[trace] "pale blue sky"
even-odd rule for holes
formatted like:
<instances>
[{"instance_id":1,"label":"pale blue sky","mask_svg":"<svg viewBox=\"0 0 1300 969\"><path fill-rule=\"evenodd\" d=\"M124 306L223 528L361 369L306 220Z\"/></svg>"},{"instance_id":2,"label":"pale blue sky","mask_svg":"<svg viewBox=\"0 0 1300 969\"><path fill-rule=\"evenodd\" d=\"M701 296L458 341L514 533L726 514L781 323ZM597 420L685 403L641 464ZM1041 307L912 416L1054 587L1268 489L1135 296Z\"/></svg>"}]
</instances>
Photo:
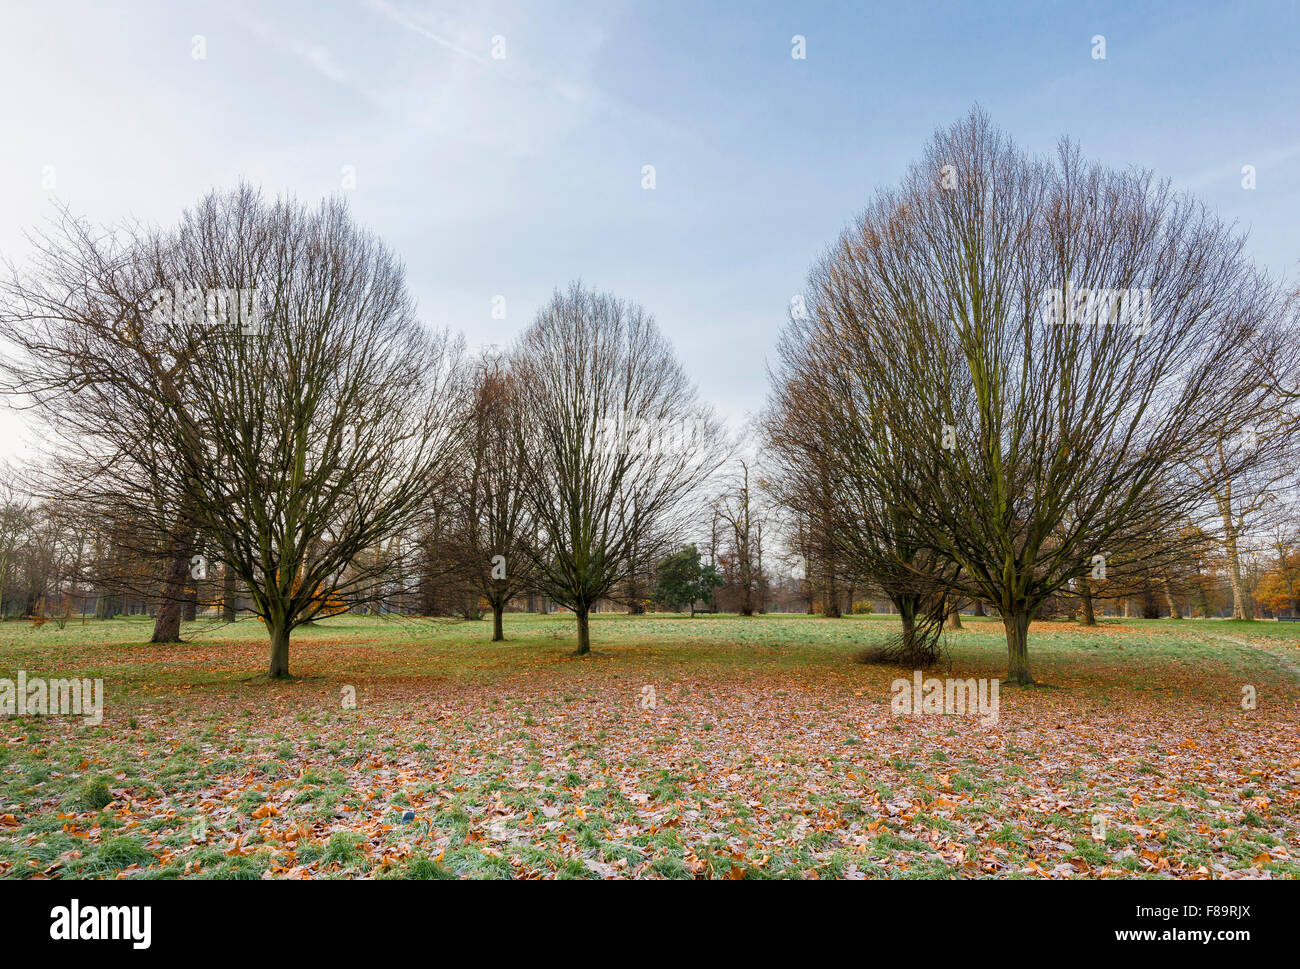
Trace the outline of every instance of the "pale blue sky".
<instances>
[{"instance_id":1,"label":"pale blue sky","mask_svg":"<svg viewBox=\"0 0 1300 969\"><path fill-rule=\"evenodd\" d=\"M340 189L344 165L355 167L354 214L402 254L425 319L464 331L472 344L507 343L552 291L574 277L641 302L658 318L706 396L735 424L763 403L766 360L811 262L878 187L895 182L932 132L980 104L1029 151L1047 153L1064 133L1107 164L1151 167L1250 230L1252 256L1275 273L1295 277L1300 259L1300 11L1295 3L740 3L354 2L82 3L5 0L0 24L0 254L23 259L22 231L49 215L52 195L97 221L131 216L166 223L211 186L231 186L239 177L310 200ZM1257 168L1257 189L1240 187L1245 164ZM642 190L643 165L655 165L657 188ZM790 57L795 34L806 37L806 60ZM1095 34L1106 36L1106 60L1092 58ZM496 294L506 296L506 320L491 317ZM504 37L505 59L491 58L494 36ZM192 57L199 34L207 57Z\"/></svg>"}]
</instances>

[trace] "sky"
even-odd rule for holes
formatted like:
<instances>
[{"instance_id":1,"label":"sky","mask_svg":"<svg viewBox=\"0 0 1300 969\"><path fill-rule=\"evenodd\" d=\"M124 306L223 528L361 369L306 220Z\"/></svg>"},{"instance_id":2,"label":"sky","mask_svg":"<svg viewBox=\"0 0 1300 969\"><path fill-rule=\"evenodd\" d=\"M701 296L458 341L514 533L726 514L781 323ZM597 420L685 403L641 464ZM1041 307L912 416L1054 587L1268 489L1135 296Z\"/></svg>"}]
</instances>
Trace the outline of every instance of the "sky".
<instances>
[{"instance_id":1,"label":"sky","mask_svg":"<svg viewBox=\"0 0 1300 969\"><path fill-rule=\"evenodd\" d=\"M508 345L558 287L574 280L637 301L654 315L701 392L736 429L763 406L777 336L813 262L879 189L896 183L933 133L980 104L1027 152L1046 155L1067 134L1091 157L1114 167L1145 167L1196 195L1249 236L1248 253L1261 267L1293 280L1300 267L1300 3L740 3L351 0L332 2L83 2L6 0L0 10L0 257L22 266L30 251L26 235L51 217L58 203L99 224L131 218L166 226L211 188L249 182L308 201L343 191L356 217L401 255L424 320L463 332L471 346ZM27 456L40 446L13 413L0 410L0 458ZM1255 166L1255 188L1242 187L1245 165Z\"/></svg>"}]
</instances>

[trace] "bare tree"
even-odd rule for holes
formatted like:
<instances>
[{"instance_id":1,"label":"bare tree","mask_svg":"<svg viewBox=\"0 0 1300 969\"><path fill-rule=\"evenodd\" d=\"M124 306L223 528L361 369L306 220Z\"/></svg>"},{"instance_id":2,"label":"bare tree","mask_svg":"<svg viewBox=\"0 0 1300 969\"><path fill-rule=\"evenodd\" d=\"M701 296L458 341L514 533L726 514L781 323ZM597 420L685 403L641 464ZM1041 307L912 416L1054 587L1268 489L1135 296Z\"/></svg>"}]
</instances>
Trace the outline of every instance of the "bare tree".
<instances>
[{"instance_id":1,"label":"bare tree","mask_svg":"<svg viewBox=\"0 0 1300 969\"><path fill-rule=\"evenodd\" d=\"M508 601L532 588L536 576L529 550L533 526L522 481L527 458L522 449L524 440L521 406L517 386L503 358L494 352L482 355L473 373L467 416L467 455L461 476L456 482L464 538L462 567L477 591L487 600L493 615L493 641L504 641L503 614Z\"/></svg>"},{"instance_id":2,"label":"bare tree","mask_svg":"<svg viewBox=\"0 0 1300 969\"><path fill-rule=\"evenodd\" d=\"M0 332L11 351L3 355L4 390L34 409L44 423L48 439L58 442L45 465L29 469L29 489L38 494L58 495L113 537L113 553L134 563L116 570L116 594L154 600L158 605L153 642L177 641L193 523L188 523L165 469L167 465L146 404L162 381L174 383L189 363L168 347L146 344L141 318L153 293L167 285L165 249L160 235L132 223L101 231L61 210L52 229L35 237L33 263L23 271L13 267L0 293ZM148 559L153 567L141 570L135 565Z\"/></svg>"},{"instance_id":3,"label":"bare tree","mask_svg":"<svg viewBox=\"0 0 1300 969\"><path fill-rule=\"evenodd\" d=\"M455 343L418 325L399 261L378 241L353 224L342 201L329 200L314 211L288 199L267 204L254 189L208 195L172 232L96 233L82 223L67 221L61 238L45 240L35 274L11 284L2 323L23 354L10 371L10 389L31 395L53 427L62 432L77 459L64 462L57 480L70 497L90 505L130 508L142 547L160 548L168 563L161 598L178 609L188 597L194 569L224 564L245 588L271 639L270 676L289 676L289 634L340 597L363 598L394 594L389 556L370 567L357 561L359 553L414 530L431 488L440 486L452 468L458 442L453 411L445 405L457 376ZM202 533L213 561L192 563L194 536Z\"/></svg>"},{"instance_id":4,"label":"bare tree","mask_svg":"<svg viewBox=\"0 0 1300 969\"><path fill-rule=\"evenodd\" d=\"M763 579L762 568L762 531L764 515L750 482L750 463L738 458L736 470L728 476L723 491L714 502L716 520L724 527L729 551L725 557L733 580L731 592L736 596L737 611L743 616L752 616L755 611L761 611Z\"/></svg>"},{"instance_id":5,"label":"bare tree","mask_svg":"<svg viewBox=\"0 0 1300 969\"><path fill-rule=\"evenodd\" d=\"M8 617L7 604L10 599L9 590L19 566L19 561L27 544L29 535L33 525L33 514L29 504L18 490L15 479L17 471L6 463L0 466L0 622Z\"/></svg>"},{"instance_id":6,"label":"bare tree","mask_svg":"<svg viewBox=\"0 0 1300 969\"><path fill-rule=\"evenodd\" d=\"M1246 426L1235 436L1222 436L1192 464L1212 499L1232 592L1233 605L1232 618L1236 620L1252 620L1253 612L1249 605L1248 585L1243 576L1243 544L1255 538L1261 546L1268 531L1285 521L1288 511L1282 498L1294 474L1297 449L1293 439L1299 422L1286 400L1277 400L1271 407L1263 405L1258 412L1267 424ZM1243 451L1259 451L1254 459Z\"/></svg>"},{"instance_id":7,"label":"bare tree","mask_svg":"<svg viewBox=\"0 0 1300 969\"><path fill-rule=\"evenodd\" d=\"M1276 322L1274 288L1244 261L1241 239L1194 202L1139 171L1114 172L1083 162L1074 146L1063 144L1054 163L1028 159L978 111L935 137L898 190L881 193L823 262L821 298L849 330L893 334L854 359L880 408L860 418L879 423L906 470L863 462L873 493L896 489L918 547L957 565L949 590L996 605L1007 630L1010 681L1030 684L1027 626L1043 601L1107 561L1113 549L1138 549L1140 536L1170 535L1203 504L1208 483L1187 470L1214 442L1254 423L1264 401L1253 353ZM1257 458L1243 455L1215 478L1239 473Z\"/></svg>"},{"instance_id":8,"label":"bare tree","mask_svg":"<svg viewBox=\"0 0 1300 969\"><path fill-rule=\"evenodd\" d=\"M794 511L800 523L809 582L821 591L824 615L836 615L838 573L869 578L898 610L903 632L876 651L879 658L908 665L926 665L938 659L939 637L945 613L946 593L955 569L950 560L928 549L916 524L916 478L905 440L892 434L885 415L903 403L888 397L893 388L873 378L873 359L895 335L866 316L852 294L836 289L837 278L828 271L814 272L809 312L793 320L783 335L765 429L774 465L771 477L782 504Z\"/></svg>"},{"instance_id":9,"label":"bare tree","mask_svg":"<svg viewBox=\"0 0 1300 969\"><path fill-rule=\"evenodd\" d=\"M654 562L671 550L690 514L689 499L724 460L717 421L692 386L651 317L638 306L573 284L563 294L558 291L514 347L510 362L523 404L522 447L528 458L523 480L538 536L532 555L541 590L577 616L579 655L590 652L589 614L598 600L615 594L638 560Z\"/></svg>"}]
</instances>

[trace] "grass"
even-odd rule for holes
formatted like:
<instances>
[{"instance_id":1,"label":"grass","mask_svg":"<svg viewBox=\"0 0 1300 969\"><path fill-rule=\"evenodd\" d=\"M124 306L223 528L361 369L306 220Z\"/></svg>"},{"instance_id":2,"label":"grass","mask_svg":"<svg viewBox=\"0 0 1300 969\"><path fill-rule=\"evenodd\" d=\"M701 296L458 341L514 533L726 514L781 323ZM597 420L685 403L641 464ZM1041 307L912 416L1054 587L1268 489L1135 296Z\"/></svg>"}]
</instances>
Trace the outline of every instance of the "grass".
<instances>
[{"instance_id":1,"label":"grass","mask_svg":"<svg viewBox=\"0 0 1300 969\"><path fill-rule=\"evenodd\" d=\"M1068 622L1034 624L1030 663L1042 688L1002 687L996 724L958 716L894 716L890 682L911 672L853 663L854 654L896 628L889 617L599 616L593 618L594 655L577 659L575 623L565 616L506 616L507 643L490 644L490 624L337 616L294 634L291 683L267 681L265 632L258 622L186 624L183 645L149 645L150 623L139 617L66 625L0 624L0 675L102 677L106 709L99 727L72 717L11 717L0 723L0 877L688 878L1295 877L1300 871L1297 825L1300 624L1114 620L1089 630ZM970 620L949 637L946 664L926 675L997 678L1005 672L1005 641L998 620ZM1254 710L1241 707L1247 686L1257 699Z\"/></svg>"}]
</instances>

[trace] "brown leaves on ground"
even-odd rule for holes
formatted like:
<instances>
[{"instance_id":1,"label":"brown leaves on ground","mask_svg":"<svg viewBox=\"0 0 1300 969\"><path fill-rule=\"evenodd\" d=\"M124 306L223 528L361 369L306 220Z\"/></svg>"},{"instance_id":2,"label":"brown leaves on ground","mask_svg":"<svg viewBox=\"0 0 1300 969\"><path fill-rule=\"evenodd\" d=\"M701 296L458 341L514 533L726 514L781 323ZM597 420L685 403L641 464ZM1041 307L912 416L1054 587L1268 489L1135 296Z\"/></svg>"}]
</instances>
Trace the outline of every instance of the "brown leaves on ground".
<instances>
[{"instance_id":1,"label":"brown leaves on ground","mask_svg":"<svg viewBox=\"0 0 1300 969\"><path fill-rule=\"evenodd\" d=\"M1101 628L1035 623L1030 655L1046 688L1001 688L998 720L986 726L973 716L894 716L890 682L911 672L855 665L850 657L882 622L797 617L741 619L596 621L597 657L573 658L549 617L513 617L517 641L492 646L475 624L423 641L414 634L368 634L364 625L294 645L295 682L278 685L248 677L265 652L260 642L210 642L173 648L160 670L141 669L141 647L97 647L110 698L102 728L50 717L7 721L0 807L0 872L11 877L129 877L150 868L179 877L787 877L1292 877L1300 872L1296 818L1300 761L1297 678L1270 651L1294 646L1221 641L1193 623ZM951 639L953 666L927 676L997 677L1004 667L999 624L970 622ZM102 808L85 802L85 785L102 778L112 799ZM1242 709L1243 684L1258 692L1256 709ZM341 703L347 687L355 689L356 710Z\"/></svg>"}]
</instances>

